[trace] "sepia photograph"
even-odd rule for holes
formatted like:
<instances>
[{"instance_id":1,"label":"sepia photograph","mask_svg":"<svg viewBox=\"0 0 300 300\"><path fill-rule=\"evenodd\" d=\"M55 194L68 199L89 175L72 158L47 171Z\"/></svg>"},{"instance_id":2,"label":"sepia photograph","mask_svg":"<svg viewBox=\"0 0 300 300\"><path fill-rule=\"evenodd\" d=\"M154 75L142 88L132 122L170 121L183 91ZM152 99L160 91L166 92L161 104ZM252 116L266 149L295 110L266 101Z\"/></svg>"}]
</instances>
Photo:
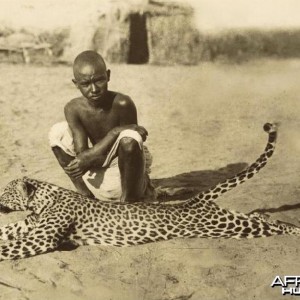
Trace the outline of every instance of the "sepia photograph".
<instances>
[{"instance_id":1,"label":"sepia photograph","mask_svg":"<svg viewBox=\"0 0 300 300\"><path fill-rule=\"evenodd\" d=\"M300 17L300 2L295 0L43 0L0 0L0 191L0 300L176 300L293 299L300 295L299 239L300 235Z\"/></svg>"}]
</instances>

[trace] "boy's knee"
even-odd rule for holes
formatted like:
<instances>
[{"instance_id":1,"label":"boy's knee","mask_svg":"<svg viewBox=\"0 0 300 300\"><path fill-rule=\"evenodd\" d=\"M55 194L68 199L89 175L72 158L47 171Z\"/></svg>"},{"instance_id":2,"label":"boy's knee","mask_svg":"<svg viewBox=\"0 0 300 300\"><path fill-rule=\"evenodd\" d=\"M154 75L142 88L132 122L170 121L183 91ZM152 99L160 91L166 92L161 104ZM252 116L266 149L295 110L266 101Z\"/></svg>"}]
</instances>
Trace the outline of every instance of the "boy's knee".
<instances>
[{"instance_id":1,"label":"boy's knee","mask_svg":"<svg viewBox=\"0 0 300 300\"><path fill-rule=\"evenodd\" d=\"M139 143L134 139L130 137L124 137L120 140L119 145L119 147L120 151L124 154L130 155L131 154L136 154L136 153L141 151L140 148Z\"/></svg>"}]
</instances>

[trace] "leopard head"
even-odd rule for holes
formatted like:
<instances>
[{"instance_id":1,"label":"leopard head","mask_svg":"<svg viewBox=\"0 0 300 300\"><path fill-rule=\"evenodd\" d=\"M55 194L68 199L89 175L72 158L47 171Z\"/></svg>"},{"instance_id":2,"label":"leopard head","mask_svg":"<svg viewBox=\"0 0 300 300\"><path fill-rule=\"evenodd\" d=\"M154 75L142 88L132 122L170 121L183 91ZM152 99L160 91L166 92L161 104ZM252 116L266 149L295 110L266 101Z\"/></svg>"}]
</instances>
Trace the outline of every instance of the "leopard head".
<instances>
[{"instance_id":1,"label":"leopard head","mask_svg":"<svg viewBox=\"0 0 300 300\"><path fill-rule=\"evenodd\" d=\"M28 207L29 201L35 192L36 188L31 184L27 182L22 179L16 179L7 184L7 186L3 190L0 196L0 213L5 214L14 211L24 211L29 209Z\"/></svg>"}]
</instances>

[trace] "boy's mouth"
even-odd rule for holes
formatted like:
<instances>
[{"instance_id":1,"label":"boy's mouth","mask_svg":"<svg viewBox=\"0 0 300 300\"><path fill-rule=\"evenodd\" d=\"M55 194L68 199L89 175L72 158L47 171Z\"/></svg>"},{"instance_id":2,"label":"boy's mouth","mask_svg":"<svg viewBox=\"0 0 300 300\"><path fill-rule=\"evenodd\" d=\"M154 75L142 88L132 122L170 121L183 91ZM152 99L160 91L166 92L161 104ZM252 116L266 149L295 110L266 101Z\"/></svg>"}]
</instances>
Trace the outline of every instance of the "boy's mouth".
<instances>
[{"instance_id":1,"label":"boy's mouth","mask_svg":"<svg viewBox=\"0 0 300 300\"><path fill-rule=\"evenodd\" d=\"M99 100L102 96L102 94L98 94L96 95L92 95L90 98L90 99L96 101L94 100Z\"/></svg>"}]
</instances>

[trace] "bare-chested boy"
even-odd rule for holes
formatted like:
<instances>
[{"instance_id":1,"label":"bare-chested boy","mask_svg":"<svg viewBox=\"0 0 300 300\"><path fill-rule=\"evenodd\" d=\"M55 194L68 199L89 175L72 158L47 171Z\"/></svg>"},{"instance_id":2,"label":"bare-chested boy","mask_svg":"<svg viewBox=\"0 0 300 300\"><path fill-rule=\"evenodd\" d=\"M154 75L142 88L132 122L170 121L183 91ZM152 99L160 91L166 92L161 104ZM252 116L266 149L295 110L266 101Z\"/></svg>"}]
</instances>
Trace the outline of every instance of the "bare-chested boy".
<instances>
[{"instance_id":1,"label":"bare-chested boy","mask_svg":"<svg viewBox=\"0 0 300 300\"><path fill-rule=\"evenodd\" d=\"M137 125L137 113L135 105L131 98L120 93L107 90L110 77L110 70L107 70L104 60L99 54L93 51L84 51L77 56L74 62L73 69L74 77L73 81L83 96L74 99L67 103L64 110L67 123L59 123L53 126L49 134L50 144L57 159L74 184L78 192L90 196L94 195L99 199L104 192L104 198L111 199L119 198L119 200L129 202L139 201L151 192L151 184L147 175L143 144L148 134L145 128ZM100 196L97 195L100 190Z\"/></svg>"}]
</instances>

